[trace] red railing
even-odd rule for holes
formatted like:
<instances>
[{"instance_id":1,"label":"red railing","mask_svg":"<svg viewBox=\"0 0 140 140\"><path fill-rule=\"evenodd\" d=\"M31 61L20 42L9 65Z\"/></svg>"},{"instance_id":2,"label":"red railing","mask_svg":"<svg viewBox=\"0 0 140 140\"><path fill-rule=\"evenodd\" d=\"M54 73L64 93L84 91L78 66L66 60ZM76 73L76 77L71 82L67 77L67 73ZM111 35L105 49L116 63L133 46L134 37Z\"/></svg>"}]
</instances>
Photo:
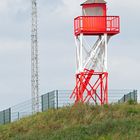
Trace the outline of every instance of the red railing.
<instances>
[{"instance_id":1,"label":"red railing","mask_svg":"<svg viewBox=\"0 0 140 140\"><path fill-rule=\"evenodd\" d=\"M120 31L120 20L119 16L80 16L76 18L75 17L74 24L74 31L76 36L80 34L81 33L82 33L86 35L95 35L102 34L106 33L112 35L118 34Z\"/></svg>"}]
</instances>

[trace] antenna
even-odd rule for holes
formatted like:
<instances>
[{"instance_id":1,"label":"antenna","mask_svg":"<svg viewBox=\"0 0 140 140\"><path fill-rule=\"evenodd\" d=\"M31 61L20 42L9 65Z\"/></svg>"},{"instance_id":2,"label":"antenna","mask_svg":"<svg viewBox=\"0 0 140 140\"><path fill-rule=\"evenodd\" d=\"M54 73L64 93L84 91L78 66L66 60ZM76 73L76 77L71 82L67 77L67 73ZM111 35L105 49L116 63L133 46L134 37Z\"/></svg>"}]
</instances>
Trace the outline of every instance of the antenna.
<instances>
[{"instance_id":1,"label":"antenna","mask_svg":"<svg viewBox=\"0 0 140 140\"><path fill-rule=\"evenodd\" d=\"M38 39L37 24L37 0L33 0L31 1L32 3L32 24L31 39L31 86L32 102L32 109L33 113L39 112L39 81L38 66Z\"/></svg>"}]
</instances>

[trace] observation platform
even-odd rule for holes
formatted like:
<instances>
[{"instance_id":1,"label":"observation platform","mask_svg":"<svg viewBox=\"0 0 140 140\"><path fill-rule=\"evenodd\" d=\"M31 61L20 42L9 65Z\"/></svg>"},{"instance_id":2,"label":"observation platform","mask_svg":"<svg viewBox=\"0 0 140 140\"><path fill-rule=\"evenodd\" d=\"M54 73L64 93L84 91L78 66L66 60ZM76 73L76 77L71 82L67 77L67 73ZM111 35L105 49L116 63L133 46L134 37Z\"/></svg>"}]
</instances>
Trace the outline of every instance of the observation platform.
<instances>
[{"instance_id":1,"label":"observation platform","mask_svg":"<svg viewBox=\"0 0 140 140\"><path fill-rule=\"evenodd\" d=\"M106 33L107 34L113 36L111 35L115 35L119 33L120 33L120 20L119 16L78 16L78 17L74 19L74 32L76 36L81 35L79 34L88 35L102 35Z\"/></svg>"}]
</instances>

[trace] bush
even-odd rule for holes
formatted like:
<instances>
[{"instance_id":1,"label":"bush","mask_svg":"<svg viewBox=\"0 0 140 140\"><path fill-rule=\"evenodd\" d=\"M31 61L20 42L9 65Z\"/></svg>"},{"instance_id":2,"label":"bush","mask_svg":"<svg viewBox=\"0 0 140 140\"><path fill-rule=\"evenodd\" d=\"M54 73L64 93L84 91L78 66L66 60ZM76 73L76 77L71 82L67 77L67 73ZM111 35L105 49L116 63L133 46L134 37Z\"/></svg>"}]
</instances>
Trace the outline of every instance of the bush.
<instances>
[{"instance_id":1,"label":"bush","mask_svg":"<svg viewBox=\"0 0 140 140\"><path fill-rule=\"evenodd\" d=\"M137 103L137 102L131 99L126 102L130 105L136 105Z\"/></svg>"}]
</instances>

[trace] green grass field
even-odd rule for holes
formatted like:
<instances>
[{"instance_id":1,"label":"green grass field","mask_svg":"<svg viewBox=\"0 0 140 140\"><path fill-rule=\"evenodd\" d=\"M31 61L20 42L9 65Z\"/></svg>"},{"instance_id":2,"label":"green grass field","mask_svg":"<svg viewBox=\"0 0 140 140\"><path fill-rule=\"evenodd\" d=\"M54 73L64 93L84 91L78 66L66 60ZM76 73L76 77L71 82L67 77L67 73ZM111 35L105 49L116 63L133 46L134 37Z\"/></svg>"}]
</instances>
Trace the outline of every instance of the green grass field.
<instances>
[{"instance_id":1,"label":"green grass field","mask_svg":"<svg viewBox=\"0 0 140 140\"><path fill-rule=\"evenodd\" d=\"M36 115L22 119L19 121L6 125L0 127L0 140L140 140L140 104L131 104L125 103L127 104L114 105L96 106L85 104L87 105L80 104L70 107L66 107L56 110L50 110L46 112L40 113Z\"/></svg>"}]
</instances>

